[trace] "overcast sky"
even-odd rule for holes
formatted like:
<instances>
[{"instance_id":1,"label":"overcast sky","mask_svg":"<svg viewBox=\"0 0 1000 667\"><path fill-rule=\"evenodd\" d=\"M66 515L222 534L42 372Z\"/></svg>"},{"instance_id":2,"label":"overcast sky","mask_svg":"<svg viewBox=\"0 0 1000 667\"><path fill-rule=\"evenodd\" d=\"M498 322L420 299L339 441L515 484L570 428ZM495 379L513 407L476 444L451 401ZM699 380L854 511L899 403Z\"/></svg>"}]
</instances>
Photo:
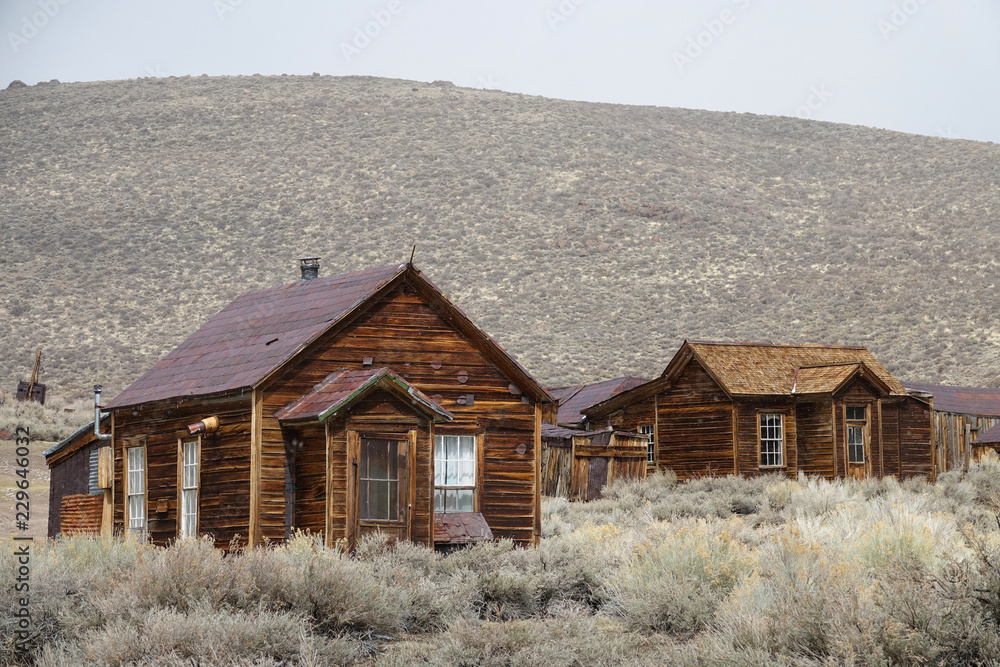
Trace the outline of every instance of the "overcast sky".
<instances>
[{"instance_id":1,"label":"overcast sky","mask_svg":"<svg viewBox=\"0 0 1000 667\"><path fill-rule=\"evenodd\" d=\"M447 80L461 86L493 88L557 98L787 115L1000 143L1000 0L544 0L364 0L351 3L309 0L0 0L0 88L17 78L31 85L41 80L84 81L175 75L295 74L370 75L426 81Z\"/></svg>"}]
</instances>

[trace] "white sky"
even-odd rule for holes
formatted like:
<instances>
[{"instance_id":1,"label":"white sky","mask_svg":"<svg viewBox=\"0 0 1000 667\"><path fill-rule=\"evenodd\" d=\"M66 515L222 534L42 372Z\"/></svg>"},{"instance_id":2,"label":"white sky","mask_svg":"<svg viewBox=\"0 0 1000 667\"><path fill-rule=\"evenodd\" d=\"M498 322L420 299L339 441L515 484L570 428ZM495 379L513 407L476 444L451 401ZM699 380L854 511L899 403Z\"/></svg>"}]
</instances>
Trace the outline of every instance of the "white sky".
<instances>
[{"instance_id":1,"label":"white sky","mask_svg":"<svg viewBox=\"0 0 1000 667\"><path fill-rule=\"evenodd\" d=\"M350 3L303 0L0 0L0 88L17 78L31 85L41 80L84 81L191 74L360 74L427 81L448 80L460 86L483 87L568 99L789 115L932 135L1000 142L1000 0L643 0L362 0Z\"/></svg>"}]
</instances>

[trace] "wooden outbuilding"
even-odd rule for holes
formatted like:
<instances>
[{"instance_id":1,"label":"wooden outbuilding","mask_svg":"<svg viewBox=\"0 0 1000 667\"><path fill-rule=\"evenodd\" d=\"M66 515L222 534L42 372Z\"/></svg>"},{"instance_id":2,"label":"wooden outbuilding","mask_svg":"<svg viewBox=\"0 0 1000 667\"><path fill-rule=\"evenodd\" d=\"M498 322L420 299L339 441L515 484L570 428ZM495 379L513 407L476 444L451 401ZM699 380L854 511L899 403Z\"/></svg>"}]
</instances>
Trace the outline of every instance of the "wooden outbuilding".
<instances>
[{"instance_id":1,"label":"wooden outbuilding","mask_svg":"<svg viewBox=\"0 0 1000 667\"><path fill-rule=\"evenodd\" d=\"M47 533L49 537L81 534L96 535L102 533L102 527L111 528L111 501L110 494L111 464L111 448L95 436L93 421L44 452L47 466L50 471L49 503ZM102 428L110 427L110 415L102 420Z\"/></svg>"},{"instance_id":2,"label":"wooden outbuilding","mask_svg":"<svg viewBox=\"0 0 1000 667\"><path fill-rule=\"evenodd\" d=\"M905 383L908 390L933 396L932 429L936 467L941 472L960 468L971 459L979 458L976 451L978 439L1000 421L1000 388L982 388L916 383Z\"/></svg>"},{"instance_id":3,"label":"wooden outbuilding","mask_svg":"<svg viewBox=\"0 0 1000 667\"><path fill-rule=\"evenodd\" d=\"M980 433L976 439L972 442L972 456L973 460L978 460L988 450L992 450L1000 455L1000 421L984 433Z\"/></svg>"},{"instance_id":4,"label":"wooden outbuilding","mask_svg":"<svg viewBox=\"0 0 1000 667\"><path fill-rule=\"evenodd\" d=\"M111 491L114 531L132 530L161 545L182 537L211 535L219 546L283 541L295 529L323 534L326 543L352 546L360 535L375 531L430 546L506 536L523 545L536 544L540 531L540 452L542 413L554 412L554 403L533 377L453 304L413 264L396 264L330 277L318 277L318 260L306 257L298 283L249 292L237 298L103 408L110 412L114 469Z\"/></svg>"},{"instance_id":5,"label":"wooden outbuilding","mask_svg":"<svg viewBox=\"0 0 1000 667\"><path fill-rule=\"evenodd\" d=\"M647 436L634 433L614 430L586 431L542 423L542 493L549 496L559 496L574 500L592 500L601 497L604 487L617 479L640 479L646 476Z\"/></svg>"},{"instance_id":6,"label":"wooden outbuilding","mask_svg":"<svg viewBox=\"0 0 1000 667\"><path fill-rule=\"evenodd\" d=\"M609 421L616 429L653 432L655 466L673 470L681 480L710 475L780 473L793 477L800 472L827 478L893 476L935 478L931 445L930 401L912 395L864 347L743 343L684 342L660 377L583 410L592 427Z\"/></svg>"}]
</instances>

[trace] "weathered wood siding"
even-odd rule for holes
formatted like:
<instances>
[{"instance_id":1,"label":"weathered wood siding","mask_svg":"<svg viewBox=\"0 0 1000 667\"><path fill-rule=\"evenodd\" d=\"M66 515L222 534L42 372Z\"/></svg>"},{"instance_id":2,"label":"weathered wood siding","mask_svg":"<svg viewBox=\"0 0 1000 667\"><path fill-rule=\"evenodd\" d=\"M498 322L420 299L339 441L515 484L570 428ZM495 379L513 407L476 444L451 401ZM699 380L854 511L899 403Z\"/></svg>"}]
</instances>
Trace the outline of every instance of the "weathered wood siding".
<instances>
[{"instance_id":1,"label":"weathered wood siding","mask_svg":"<svg viewBox=\"0 0 1000 667\"><path fill-rule=\"evenodd\" d=\"M326 514L326 461L327 451L325 426L317 422L286 427L284 433L287 450L294 453L291 460L294 488L294 504L293 527L309 533L323 534L325 530Z\"/></svg>"},{"instance_id":2,"label":"weathered wood siding","mask_svg":"<svg viewBox=\"0 0 1000 667\"><path fill-rule=\"evenodd\" d=\"M833 417L830 400L801 402L796 404L796 423L798 467L799 472L831 479L835 478L833 438ZM843 468L841 467L838 474L843 475Z\"/></svg>"},{"instance_id":3,"label":"weathered wood siding","mask_svg":"<svg viewBox=\"0 0 1000 667\"><path fill-rule=\"evenodd\" d=\"M331 372L343 368L362 370L364 357L371 357L373 367L386 366L430 396L440 396L441 405L456 416L449 432L470 434L485 431L482 486L484 502L481 509L496 537L509 537L525 545L534 542L536 432L535 407L509 390L510 380L411 289L402 285L353 322L327 335L304 352L301 359L264 388L261 419L262 479L261 526L263 538L280 541L284 536L284 440L279 423L273 416L276 411L311 389ZM474 395L473 405L457 403L468 394ZM333 486L347 481L334 479ZM432 469L423 473L432 479ZM347 445L334 439L336 446Z\"/></svg>"},{"instance_id":4,"label":"weathered wood siding","mask_svg":"<svg viewBox=\"0 0 1000 667\"><path fill-rule=\"evenodd\" d=\"M750 476L775 472L782 472L793 478L797 473L797 457L795 444L797 440L796 415L792 400L775 397L771 400L757 401L737 400L736 405L738 468L741 475ZM784 441L783 453L784 465L779 467L761 467L759 435L759 413L778 413L784 415L782 420Z\"/></svg>"},{"instance_id":5,"label":"weathered wood siding","mask_svg":"<svg viewBox=\"0 0 1000 667\"><path fill-rule=\"evenodd\" d=\"M914 398L907 398L900 405L900 468L902 478L923 477L933 482L936 477L931 437L932 430L930 409L927 404Z\"/></svg>"},{"instance_id":6,"label":"weathered wood siding","mask_svg":"<svg viewBox=\"0 0 1000 667\"><path fill-rule=\"evenodd\" d=\"M939 472L962 468L964 458L968 455L975 460L975 455L969 449L975 449L974 440L998 422L1000 418L970 414L963 414L935 411L932 416L935 463Z\"/></svg>"},{"instance_id":7,"label":"weathered wood siding","mask_svg":"<svg viewBox=\"0 0 1000 667\"><path fill-rule=\"evenodd\" d=\"M570 497L571 482L573 466L572 445L571 440L558 439L559 445L554 443L557 439L549 439L548 443L543 440L542 453L542 494L552 497Z\"/></svg>"},{"instance_id":8,"label":"weathered wood siding","mask_svg":"<svg viewBox=\"0 0 1000 667\"><path fill-rule=\"evenodd\" d=\"M734 473L734 441L732 404L725 393L696 360L692 360L672 385L656 396L657 410L658 464L660 468L673 470L681 480L707 475L725 475Z\"/></svg>"},{"instance_id":9,"label":"weathered wood siding","mask_svg":"<svg viewBox=\"0 0 1000 667\"><path fill-rule=\"evenodd\" d=\"M200 463L199 534L212 534L218 546L225 547L238 536L237 543L245 543L249 533L250 483L250 438L251 402L248 394L210 399L198 399L184 402L168 401L146 404L116 411L114 446L114 523L116 532L124 531L124 509L123 460L125 447L146 445L147 513L149 537L156 544L163 545L178 536L178 441L188 439L186 426L209 416L217 416L221 423L216 433L201 435Z\"/></svg>"},{"instance_id":10,"label":"weathered wood siding","mask_svg":"<svg viewBox=\"0 0 1000 667\"><path fill-rule=\"evenodd\" d=\"M901 405L904 399L893 398L882 399L881 406L882 439L883 475L901 478L900 457L900 417Z\"/></svg>"}]
</instances>

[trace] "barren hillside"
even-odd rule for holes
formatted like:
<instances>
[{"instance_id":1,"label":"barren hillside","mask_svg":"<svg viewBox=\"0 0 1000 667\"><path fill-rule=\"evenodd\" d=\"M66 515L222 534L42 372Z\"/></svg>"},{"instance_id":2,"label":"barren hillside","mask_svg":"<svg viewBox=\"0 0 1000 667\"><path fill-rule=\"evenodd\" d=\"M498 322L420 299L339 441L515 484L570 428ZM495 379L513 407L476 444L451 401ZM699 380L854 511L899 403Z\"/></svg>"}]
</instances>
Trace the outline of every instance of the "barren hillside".
<instances>
[{"instance_id":1,"label":"barren hillside","mask_svg":"<svg viewBox=\"0 0 1000 667\"><path fill-rule=\"evenodd\" d=\"M367 78L257 77L179 78L50 85L0 91L0 389L29 374L35 347L45 350L43 377L53 391L78 395L100 380L110 397L240 292L296 280L295 257L313 253L323 256L323 275L407 258L415 242L417 265L541 380L553 384L659 373L684 338L865 344L903 380L1000 385L1000 312L997 301L1000 194L1000 147L993 144L933 138L788 118L574 102L433 84Z\"/></svg>"}]
</instances>

